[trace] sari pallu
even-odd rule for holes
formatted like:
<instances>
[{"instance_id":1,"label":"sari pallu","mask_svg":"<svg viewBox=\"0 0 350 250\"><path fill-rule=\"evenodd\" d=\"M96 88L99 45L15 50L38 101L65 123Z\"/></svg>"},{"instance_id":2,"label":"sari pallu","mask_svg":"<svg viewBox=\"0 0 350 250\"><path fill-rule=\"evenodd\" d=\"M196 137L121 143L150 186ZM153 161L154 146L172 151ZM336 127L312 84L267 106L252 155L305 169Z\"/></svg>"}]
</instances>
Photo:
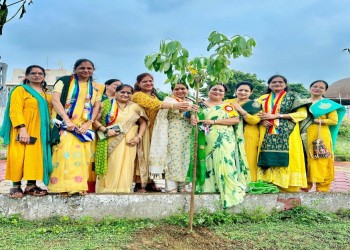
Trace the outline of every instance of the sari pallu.
<instances>
[{"instance_id":1,"label":"sari pallu","mask_svg":"<svg viewBox=\"0 0 350 250\"><path fill-rule=\"evenodd\" d=\"M273 128L279 133L270 133L266 132L261 146L257 165L263 169L267 169L271 167L288 167L289 163L289 138L295 126L295 121L288 119L279 119L278 123L278 127ZM286 114L294 112L299 108L308 104L310 101L303 99L299 99L295 93L288 92L283 98L280 103L279 109L275 113ZM267 111L264 106L268 97L273 93L270 93L266 98L262 99L262 105L265 113Z\"/></svg>"},{"instance_id":2,"label":"sari pallu","mask_svg":"<svg viewBox=\"0 0 350 250\"><path fill-rule=\"evenodd\" d=\"M108 142L108 138L104 138L106 139L98 140L96 146L95 167L95 173L98 175L105 174L107 170L107 160ZM112 104L113 100L109 100L107 97L102 103L101 122L102 126L107 126L108 120L106 118L110 113L113 105ZM117 114L117 110L114 115L114 118L112 122L116 119Z\"/></svg>"}]
</instances>

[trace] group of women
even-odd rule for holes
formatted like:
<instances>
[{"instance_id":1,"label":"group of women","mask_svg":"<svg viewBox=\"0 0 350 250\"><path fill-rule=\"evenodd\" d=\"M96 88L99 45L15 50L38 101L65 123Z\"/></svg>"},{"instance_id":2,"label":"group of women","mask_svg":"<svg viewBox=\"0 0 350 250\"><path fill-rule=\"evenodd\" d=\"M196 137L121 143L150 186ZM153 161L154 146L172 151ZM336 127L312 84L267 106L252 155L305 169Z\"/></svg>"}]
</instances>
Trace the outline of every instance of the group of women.
<instances>
[{"instance_id":1,"label":"group of women","mask_svg":"<svg viewBox=\"0 0 350 250\"><path fill-rule=\"evenodd\" d=\"M61 77L55 84L51 96L46 87L44 69L36 64L27 68L24 81L11 91L6 109L4 122L0 133L8 147L6 178L13 181L10 197L21 198L25 194L41 196L49 192L37 186L36 181L41 179L51 192L67 196L75 194L84 195L88 190L103 193L161 191L154 181L165 177L165 192L189 192L192 179L192 169L197 168L195 191L200 192L220 192L223 207L229 207L242 202L250 182L262 181L276 185L282 191L288 192L309 191L315 182L317 191L328 192L334 177L334 161L333 152L339 125L344 116L344 107L323 97L329 85L324 81L315 81L310 85L310 99L302 99L288 89L286 77L275 75L268 80L267 93L254 101L249 99L254 87L250 82L242 82L236 85L236 98L225 100L226 86L220 83L210 86L207 99L196 104L188 95L188 86L184 82L172 86L172 95L161 101L157 96L152 75L144 73L137 76L134 88L116 79L111 79L102 86L93 81L94 64L90 60L80 59L75 63L73 75ZM319 159L313 155L314 141L321 138L329 154ZM21 187L21 179L28 181L24 192Z\"/></svg>"}]
</instances>

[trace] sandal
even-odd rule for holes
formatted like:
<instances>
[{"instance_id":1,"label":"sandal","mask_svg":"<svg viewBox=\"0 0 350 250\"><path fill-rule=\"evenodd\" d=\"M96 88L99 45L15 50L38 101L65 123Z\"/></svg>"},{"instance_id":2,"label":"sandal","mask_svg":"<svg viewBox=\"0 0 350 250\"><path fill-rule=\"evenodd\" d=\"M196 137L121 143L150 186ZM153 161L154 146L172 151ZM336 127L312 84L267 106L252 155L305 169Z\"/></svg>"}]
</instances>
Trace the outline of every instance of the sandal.
<instances>
[{"instance_id":1,"label":"sandal","mask_svg":"<svg viewBox=\"0 0 350 250\"><path fill-rule=\"evenodd\" d=\"M153 182L149 183L148 183L145 188L146 191L153 192L161 192L161 189L157 187L155 183Z\"/></svg>"},{"instance_id":2,"label":"sandal","mask_svg":"<svg viewBox=\"0 0 350 250\"><path fill-rule=\"evenodd\" d=\"M42 189L39 187L35 185L30 185L32 186L27 186L25 189L24 194L26 194L34 196L44 196L48 194L47 190Z\"/></svg>"},{"instance_id":3,"label":"sandal","mask_svg":"<svg viewBox=\"0 0 350 250\"><path fill-rule=\"evenodd\" d=\"M24 195L22 188L19 186L15 187L14 187L10 189L10 197L13 198L22 198Z\"/></svg>"}]
</instances>

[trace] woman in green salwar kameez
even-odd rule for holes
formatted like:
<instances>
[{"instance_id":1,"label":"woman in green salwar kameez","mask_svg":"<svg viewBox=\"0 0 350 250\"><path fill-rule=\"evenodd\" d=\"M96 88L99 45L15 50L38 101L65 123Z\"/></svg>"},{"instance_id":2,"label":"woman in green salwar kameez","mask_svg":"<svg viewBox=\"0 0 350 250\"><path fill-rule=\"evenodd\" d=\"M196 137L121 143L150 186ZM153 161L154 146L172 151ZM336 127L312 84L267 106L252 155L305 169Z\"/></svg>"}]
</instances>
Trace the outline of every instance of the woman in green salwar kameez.
<instances>
[{"instance_id":1,"label":"woman in green salwar kameez","mask_svg":"<svg viewBox=\"0 0 350 250\"><path fill-rule=\"evenodd\" d=\"M246 188L249 183L250 178L248 165L244 147L243 124L233 106L228 103L223 102L226 86L219 84L210 87L208 95L209 99L200 104L200 110L197 117L192 116L192 125L199 124L199 148L198 156L205 159L198 159L198 170L196 186L196 191L208 193L219 192L221 197L223 207L226 208L242 203ZM192 170L190 165L189 178L190 179Z\"/></svg>"}]
</instances>

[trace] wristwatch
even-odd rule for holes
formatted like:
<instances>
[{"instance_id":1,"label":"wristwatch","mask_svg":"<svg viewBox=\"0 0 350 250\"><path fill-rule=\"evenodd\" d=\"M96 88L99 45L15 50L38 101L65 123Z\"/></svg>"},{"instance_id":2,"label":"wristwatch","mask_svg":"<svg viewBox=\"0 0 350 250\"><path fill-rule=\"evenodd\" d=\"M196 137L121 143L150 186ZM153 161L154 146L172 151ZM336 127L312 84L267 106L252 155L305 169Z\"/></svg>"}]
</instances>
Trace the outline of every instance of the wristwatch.
<instances>
[{"instance_id":1,"label":"wristwatch","mask_svg":"<svg viewBox=\"0 0 350 250\"><path fill-rule=\"evenodd\" d=\"M104 136L108 137L108 133L109 129L107 127L106 130L103 131Z\"/></svg>"}]
</instances>

